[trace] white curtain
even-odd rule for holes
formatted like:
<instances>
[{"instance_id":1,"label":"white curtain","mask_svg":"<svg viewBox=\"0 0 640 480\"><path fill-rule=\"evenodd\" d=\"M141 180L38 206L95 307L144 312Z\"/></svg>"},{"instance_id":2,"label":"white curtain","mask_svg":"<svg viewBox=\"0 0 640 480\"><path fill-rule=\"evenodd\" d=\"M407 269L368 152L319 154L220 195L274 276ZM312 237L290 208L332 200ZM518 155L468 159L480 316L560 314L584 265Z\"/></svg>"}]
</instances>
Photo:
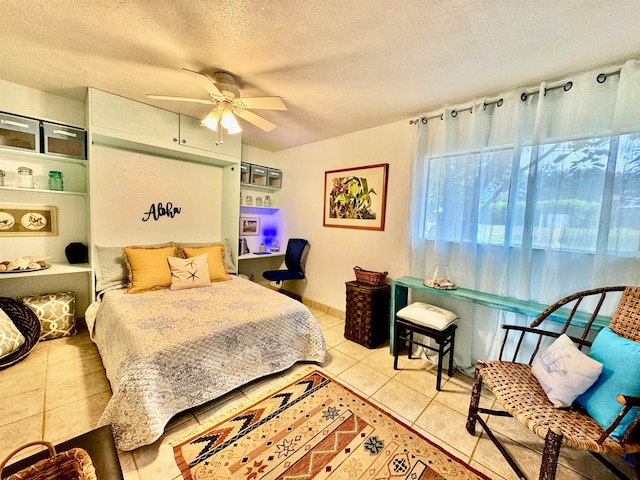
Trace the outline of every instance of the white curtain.
<instances>
[{"instance_id":1,"label":"white curtain","mask_svg":"<svg viewBox=\"0 0 640 480\"><path fill-rule=\"evenodd\" d=\"M631 59L622 66L604 68L533 88L506 92L490 100L481 99L425 115L417 124L412 165L411 208L407 270L410 276L424 278L435 264L446 264L454 282L460 287L549 304L570 293L598 286L640 284L640 82L640 62ZM477 359L496 358L501 337L499 323L529 323L531 319L464 302L427 295L427 300L453 310L460 315L455 362L462 368L471 368Z\"/></svg>"}]
</instances>

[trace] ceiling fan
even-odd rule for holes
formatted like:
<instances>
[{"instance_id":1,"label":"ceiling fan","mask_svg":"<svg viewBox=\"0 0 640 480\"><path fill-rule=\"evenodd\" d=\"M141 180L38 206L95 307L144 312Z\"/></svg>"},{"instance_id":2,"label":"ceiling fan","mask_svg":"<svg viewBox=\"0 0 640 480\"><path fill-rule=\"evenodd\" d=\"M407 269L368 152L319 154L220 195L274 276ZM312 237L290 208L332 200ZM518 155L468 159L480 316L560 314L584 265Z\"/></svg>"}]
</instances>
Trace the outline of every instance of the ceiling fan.
<instances>
[{"instance_id":1,"label":"ceiling fan","mask_svg":"<svg viewBox=\"0 0 640 480\"><path fill-rule=\"evenodd\" d=\"M202 73L183 68L187 72L209 93L210 99L204 99L147 94L147 97L154 99L197 103L211 105L212 109L202 121L202 124L211 129L218 132L218 143L222 143L222 126L231 134L238 133L242 130L235 117L236 116L250 123L267 132L275 129L276 125L262 117L250 111L252 109L277 110L288 110L281 97L275 96L241 98L240 93L236 86L236 78L230 73L222 71L215 72L212 77Z\"/></svg>"}]
</instances>

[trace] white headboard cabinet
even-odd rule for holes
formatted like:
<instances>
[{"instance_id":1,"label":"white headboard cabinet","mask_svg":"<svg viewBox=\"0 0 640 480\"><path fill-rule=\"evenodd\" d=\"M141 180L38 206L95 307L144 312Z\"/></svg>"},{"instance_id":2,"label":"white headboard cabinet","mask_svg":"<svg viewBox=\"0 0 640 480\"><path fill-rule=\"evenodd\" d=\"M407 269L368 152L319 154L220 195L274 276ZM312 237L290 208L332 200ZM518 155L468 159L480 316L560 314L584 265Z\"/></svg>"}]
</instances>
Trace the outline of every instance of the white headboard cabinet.
<instances>
[{"instance_id":1,"label":"white headboard cabinet","mask_svg":"<svg viewBox=\"0 0 640 480\"><path fill-rule=\"evenodd\" d=\"M159 243L167 241L203 242L228 238L231 243L233 258L237 260L241 149L241 136L227 135L223 144L216 145L216 134L200 124L199 120L91 88L87 95L88 158L90 182L90 206L91 244L107 246Z\"/></svg>"}]
</instances>

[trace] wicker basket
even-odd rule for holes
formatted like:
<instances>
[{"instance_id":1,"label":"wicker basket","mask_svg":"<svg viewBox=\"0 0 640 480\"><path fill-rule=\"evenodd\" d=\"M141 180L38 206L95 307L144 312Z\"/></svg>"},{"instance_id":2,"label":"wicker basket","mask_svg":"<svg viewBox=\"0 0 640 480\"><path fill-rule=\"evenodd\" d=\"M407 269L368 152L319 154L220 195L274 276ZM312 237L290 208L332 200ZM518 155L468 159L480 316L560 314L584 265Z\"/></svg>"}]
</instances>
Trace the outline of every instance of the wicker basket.
<instances>
[{"instance_id":1,"label":"wicker basket","mask_svg":"<svg viewBox=\"0 0 640 480\"><path fill-rule=\"evenodd\" d=\"M10 453L0 466L0 478L7 480L97 480L95 468L89 455L84 449L78 448L73 448L67 451L56 453L55 448L51 442L37 441L23 445ZM35 445L45 445L49 451L49 458L40 461L8 477L2 476L2 471L11 458L21 451Z\"/></svg>"},{"instance_id":2,"label":"wicker basket","mask_svg":"<svg viewBox=\"0 0 640 480\"><path fill-rule=\"evenodd\" d=\"M359 282L371 285L381 285L385 284L385 280L388 272L378 272L365 270L357 266L353 268L358 282Z\"/></svg>"}]
</instances>

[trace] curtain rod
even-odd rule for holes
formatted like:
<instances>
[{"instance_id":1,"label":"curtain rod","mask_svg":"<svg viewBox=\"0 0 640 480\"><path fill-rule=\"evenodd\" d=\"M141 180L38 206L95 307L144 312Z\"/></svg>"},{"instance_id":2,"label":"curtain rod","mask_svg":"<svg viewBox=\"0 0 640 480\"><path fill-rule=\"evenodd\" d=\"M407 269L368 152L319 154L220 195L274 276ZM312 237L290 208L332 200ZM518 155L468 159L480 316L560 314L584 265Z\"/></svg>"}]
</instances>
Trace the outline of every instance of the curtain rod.
<instances>
[{"instance_id":1,"label":"curtain rod","mask_svg":"<svg viewBox=\"0 0 640 480\"><path fill-rule=\"evenodd\" d=\"M423 116L409 121L410 126L418 123L427 124L428 120L439 118L444 121L444 114L441 113L430 116ZM549 87L545 87L543 97L549 91L555 90L561 88L566 92L570 90L573 85L573 81L567 81L567 82ZM609 76L620 75L621 69L619 68L607 73L601 73L596 76L596 81L601 84L604 83ZM520 97L523 102L531 95L535 95L540 93L540 89L539 88L525 90ZM490 101L485 101L483 104L483 110L486 110L487 106L494 105L494 104L498 107L502 106L503 102L502 98ZM461 109L455 109L451 110L451 116L455 118L459 112L470 111L468 112L473 113L473 106Z\"/></svg>"}]
</instances>

